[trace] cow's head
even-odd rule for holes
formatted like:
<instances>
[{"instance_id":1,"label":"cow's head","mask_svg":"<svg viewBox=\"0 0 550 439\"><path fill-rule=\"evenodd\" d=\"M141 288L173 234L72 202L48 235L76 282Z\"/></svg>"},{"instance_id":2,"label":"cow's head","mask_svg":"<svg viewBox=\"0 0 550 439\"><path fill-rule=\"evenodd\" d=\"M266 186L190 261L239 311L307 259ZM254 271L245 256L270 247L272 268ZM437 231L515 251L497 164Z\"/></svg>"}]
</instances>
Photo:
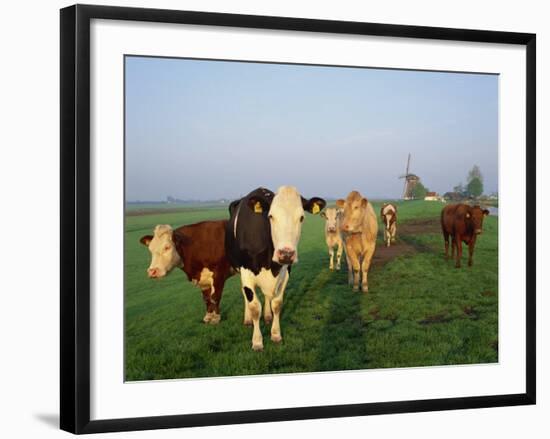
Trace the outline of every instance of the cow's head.
<instances>
[{"instance_id":1,"label":"cow's head","mask_svg":"<svg viewBox=\"0 0 550 439\"><path fill-rule=\"evenodd\" d=\"M181 258L177 251L175 243L176 236L170 225L157 225L154 230L154 235L147 235L142 237L140 241L143 245L147 246L152 255L151 263L147 271L149 278L159 278L163 277L175 267L182 264Z\"/></svg>"},{"instance_id":2,"label":"cow's head","mask_svg":"<svg viewBox=\"0 0 550 439\"><path fill-rule=\"evenodd\" d=\"M465 215L467 220L471 223L475 234L477 235L482 233L483 221L485 216L489 215L490 211L486 209L482 209L477 204L476 206L470 207Z\"/></svg>"},{"instance_id":3,"label":"cow's head","mask_svg":"<svg viewBox=\"0 0 550 439\"><path fill-rule=\"evenodd\" d=\"M328 208L321 212L320 216L325 219L326 223L326 228L327 232L333 233L338 231L340 217L342 211L337 208Z\"/></svg>"},{"instance_id":4,"label":"cow's head","mask_svg":"<svg viewBox=\"0 0 550 439\"><path fill-rule=\"evenodd\" d=\"M255 197L250 199L248 205L255 213L261 214L267 211L268 217L270 224L271 234L274 251L272 260L278 263L288 265L298 261L297 246L300 238L302 225L305 211L315 214L320 212L324 208L326 204L325 200L315 197L308 200L302 197L294 187L286 186L282 186L278 190L272 200L266 200L261 197Z\"/></svg>"},{"instance_id":5,"label":"cow's head","mask_svg":"<svg viewBox=\"0 0 550 439\"><path fill-rule=\"evenodd\" d=\"M341 223L341 230L348 233L353 233L360 232L360 228L366 214L366 209L369 201L366 198L362 197L360 193L356 191L351 191L345 201L344 199L338 199L336 203L339 208L343 209L343 217Z\"/></svg>"}]
</instances>

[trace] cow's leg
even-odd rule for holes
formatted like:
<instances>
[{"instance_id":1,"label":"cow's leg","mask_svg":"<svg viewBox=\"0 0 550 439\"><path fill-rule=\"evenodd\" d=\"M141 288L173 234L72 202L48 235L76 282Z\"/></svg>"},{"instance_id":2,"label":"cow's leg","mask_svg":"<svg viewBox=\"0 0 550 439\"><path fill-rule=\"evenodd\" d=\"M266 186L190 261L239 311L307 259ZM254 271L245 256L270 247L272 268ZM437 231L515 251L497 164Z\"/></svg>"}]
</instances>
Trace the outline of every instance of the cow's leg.
<instances>
[{"instance_id":1,"label":"cow's leg","mask_svg":"<svg viewBox=\"0 0 550 439\"><path fill-rule=\"evenodd\" d=\"M202 294L203 298L206 308L206 313L203 318L203 323L212 323L212 319L214 318L215 310L215 305L211 299L211 291L212 291L211 287L201 287Z\"/></svg>"},{"instance_id":2,"label":"cow's leg","mask_svg":"<svg viewBox=\"0 0 550 439\"><path fill-rule=\"evenodd\" d=\"M353 285L353 268L351 264L351 259L350 259L348 250L346 248L346 262L348 266L348 285L351 286Z\"/></svg>"},{"instance_id":3,"label":"cow's leg","mask_svg":"<svg viewBox=\"0 0 550 439\"><path fill-rule=\"evenodd\" d=\"M337 255L336 266L336 270L340 270L341 266L341 259L343 251L343 245L341 241L339 243L338 241Z\"/></svg>"},{"instance_id":4,"label":"cow's leg","mask_svg":"<svg viewBox=\"0 0 550 439\"><path fill-rule=\"evenodd\" d=\"M264 294L264 306L263 311L264 323L267 325L271 324L273 319L272 308L272 297L269 296Z\"/></svg>"},{"instance_id":5,"label":"cow's leg","mask_svg":"<svg viewBox=\"0 0 550 439\"><path fill-rule=\"evenodd\" d=\"M245 293L243 280L241 275L241 292L243 296L244 311L243 316L243 325L246 326L252 326L253 324L252 318L248 304L247 296Z\"/></svg>"},{"instance_id":6,"label":"cow's leg","mask_svg":"<svg viewBox=\"0 0 550 439\"><path fill-rule=\"evenodd\" d=\"M391 229L390 238L393 243L395 243L396 239L396 231L397 227L395 221L392 225Z\"/></svg>"},{"instance_id":7,"label":"cow's leg","mask_svg":"<svg viewBox=\"0 0 550 439\"><path fill-rule=\"evenodd\" d=\"M389 228L385 228L384 230L386 245L388 247L390 247L390 243L391 235L389 230L387 229Z\"/></svg>"},{"instance_id":8,"label":"cow's leg","mask_svg":"<svg viewBox=\"0 0 550 439\"><path fill-rule=\"evenodd\" d=\"M468 246L469 248L469 253L468 266L472 266L473 264L473 256L475 245L475 234Z\"/></svg>"},{"instance_id":9,"label":"cow's leg","mask_svg":"<svg viewBox=\"0 0 550 439\"><path fill-rule=\"evenodd\" d=\"M223 279L214 277L214 291L211 291L212 315L212 317L209 323L214 325L219 323L221 319L220 304L223 292L224 283L225 281Z\"/></svg>"},{"instance_id":10,"label":"cow's leg","mask_svg":"<svg viewBox=\"0 0 550 439\"><path fill-rule=\"evenodd\" d=\"M451 247L452 245L451 252L451 258L453 259L455 258L456 248L456 242L455 235L451 235Z\"/></svg>"},{"instance_id":11,"label":"cow's leg","mask_svg":"<svg viewBox=\"0 0 550 439\"><path fill-rule=\"evenodd\" d=\"M334 270L334 250L332 246L329 246L329 268L330 270Z\"/></svg>"},{"instance_id":12,"label":"cow's leg","mask_svg":"<svg viewBox=\"0 0 550 439\"><path fill-rule=\"evenodd\" d=\"M447 233L444 229L443 233L445 250L445 259L448 259L449 241L449 233ZM453 245L453 254L454 252L454 243Z\"/></svg>"},{"instance_id":13,"label":"cow's leg","mask_svg":"<svg viewBox=\"0 0 550 439\"><path fill-rule=\"evenodd\" d=\"M256 282L255 277L252 271L245 269L241 269L241 279L243 292L247 306L247 310L252 321L253 326L252 349L256 351L260 351L263 350L263 339L260 328L260 318L262 310L262 306L257 296L255 289Z\"/></svg>"},{"instance_id":14,"label":"cow's leg","mask_svg":"<svg viewBox=\"0 0 550 439\"><path fill-rule=\"evenodd\" d=\"M201 272L198 285L201 289L206 308L206 313L203 319L204 323L216 324L219 323L220 319L219 311L216 313L217 305L217 301L214 297L219 293L217 292L214 277L214 273L207 268L204 268Z\"/></svg>"},{"instance_id":15,"label":"cow's leg","mask_svg":"<svg viewBox=\"0 0 550 439\"><path fill-rule=\"evenodd\" d=\"M284 273L285 278L283 279L278 291L274 291L274 295L271 302L273 310L273 321L271 329L271 340L276 343L280 343L282 340L280 325L280 316L282 309L283 304L284 294L289 278L289 274L287 270L285 270Z\"/></svg>"},{"instance_id":16,"label":"cow's leg","mask_svg":"<svg viewBox=\"0 0 550 439\"><path fill-rule=\"evenodd\" d=\"M367 250L364 255L361 263L362 279L361 288L364 293L368 293L368 273L370 266L374 253L375 247L375 243L368 244Z\"/></svg>"},{"instance_id":17,"label":"cow's leg","mask_svg":"<svg viewBox=\"0 0 550 439\"><path fill-rule=\"evenodd\" d=\"M460 236L458 236L455 238L456 252L456 264L455 266L456 268L460 268L461 266L462 250L462 240Z\"/></svg>"},{"instance_id":18,"label":"cow's leg","mask_svg":"<svg viewBox=\"0 0 550 439\"><path fill-rule=\"evenodd\" d=\"M361 272L361 264L359 259L359 255L358 255L354 252L349 252L349 261L351 262L351 266L353 273L353 291L358 291L359 289L359 284Z\"/></svg>"}]
</instances>

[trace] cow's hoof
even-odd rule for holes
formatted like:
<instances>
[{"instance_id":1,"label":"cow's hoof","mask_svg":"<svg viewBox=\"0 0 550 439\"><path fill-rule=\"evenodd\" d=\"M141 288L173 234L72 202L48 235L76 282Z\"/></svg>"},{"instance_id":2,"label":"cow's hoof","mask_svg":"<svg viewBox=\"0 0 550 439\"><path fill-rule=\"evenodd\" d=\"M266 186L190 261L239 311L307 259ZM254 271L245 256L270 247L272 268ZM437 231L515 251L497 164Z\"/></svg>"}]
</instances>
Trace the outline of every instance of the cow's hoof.
<instances>
[{"instance_id":1,"label":"cow's hoof","mask_svg":"<svg viewBox=\"0 0 550 439\"><path fill-rule=\"evenodd\" d=\"M252 346L253 351L259 352L263 351L263 343L261 342L259 343L253 343Z\"/></svg>"},{"instance_id":2,"label":"cow's hoof","mask_svg":"<svg viewBox=\"0 0 550 439\"><path fill-rule=\"evenodd\" d=\"M362 286L361 290L362 290L363 293L368 293L368 286Z\"/></svg>"},{"instance_id":3,"label":"cow's hoof","mask_svg":"<svg viewBox=\"0 0 550 439\"><path fill-rule=\"evenodd\" d=\"M203 322L206 323L210 323L213 317L213 313L206 313L204 317L203 318Z\"/></svg>"},{"instance_id":4,"label":"cow's hoof","mask_svg":"<svg viewBox=\"0 0 550 439\"><path fill-rule=\"evenodd\" d=\"M282 339L282 336L279 334L272 334L271 337L272 342L277 343L281 343Z\"/></svg>"},{"instance_id":5,"label":"cow's hoof","mask_svg":"<svg viewBox=\"0 0 550 439\"><path fill-rule=\"evenodd\" d=\"M357 292L359 291L359 287L357 286L353 286L352 292L353 290L353 292Z\"/></svg>"},{"instance_id":6,"label":"cow's hoof","mask_svg":"<svg viewBox=\"0 0 550 439\"><path fill-rule=\"evenodd\" d=\"M208 323L212 325L216 325L220 323L221 317L221 315L219 314L212 314L212 316L209 322Z\"/></svg>"},{"instance_id":7,"label":"cow's hoof","mask_svg":"<svg viewBox=\"0 0 550 439\"><path fill-rule=\"evenodd\" d=\"M341 268L341 266L339 265L338 266L337 264L336 269L338 272Z\"/></svg>"}]
</instances>

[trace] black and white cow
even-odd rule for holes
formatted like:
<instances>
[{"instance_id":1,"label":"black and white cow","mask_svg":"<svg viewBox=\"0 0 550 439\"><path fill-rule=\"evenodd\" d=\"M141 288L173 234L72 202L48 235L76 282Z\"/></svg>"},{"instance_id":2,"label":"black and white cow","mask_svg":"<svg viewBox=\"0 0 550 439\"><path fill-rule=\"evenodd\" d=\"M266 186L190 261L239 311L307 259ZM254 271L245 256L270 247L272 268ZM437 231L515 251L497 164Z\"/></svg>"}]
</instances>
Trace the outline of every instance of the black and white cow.
<instances>
[{"instance_id":1,"label":"black and white cow","mask_svg":"<svg viewBox=\"0 0 550 439\"><path fill-rule=\"evenodd\" d=\"M239 200L232 202L229 208L230 218L227 227L225 240L227 257L234 268L240 272L242 289L244 300L244 324L253 326L252 349L258 351L263 350L263 340L259 323L262 310L262 306L256 293L256 286L261 289L265 299L263 313L265 324L272 323L271 338L273 342L278 343L282 340L280 325L280 316L285 289L289 278L289 266L298 261L298 245L305 211L316 214L323 209L326 204L325 200L315 197L308 200L302 197L294 187L281 186L276 194L266 188L258 188Z\"/></svg>"}]
</instances>

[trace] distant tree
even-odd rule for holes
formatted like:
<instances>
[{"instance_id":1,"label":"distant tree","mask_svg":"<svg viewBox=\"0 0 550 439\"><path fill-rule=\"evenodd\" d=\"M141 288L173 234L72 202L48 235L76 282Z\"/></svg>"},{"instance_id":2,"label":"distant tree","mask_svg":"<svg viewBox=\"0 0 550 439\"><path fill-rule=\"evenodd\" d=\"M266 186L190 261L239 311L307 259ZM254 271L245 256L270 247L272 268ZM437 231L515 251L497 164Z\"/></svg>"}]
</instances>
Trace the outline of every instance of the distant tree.
<instances>
[{"instance_id":1,"label":"distant tree","mask_svg":"<svg viewBox=\"0 0 550 439\"><path fill-rule=\"evenodd\" d=\"M483 183L483 177L480 170L479 166L475 165L474 165L470 171L468 173L467 181L469 185L472 180L477 179L482 183Z\"/></svg>"},{"instance_id":2,"label":"distant tree","mask_svg":"<svg viewBox=\"0 0 550 439\"><path fill-rule=\"evenodd\" d=\"M413 188L412 193L413 198L416 199L424 199L428 191L428 190L419 180Z\"/></svg>"},{"instance_id":3,"label":"distant tree","mask_svg":"<svg viewBox=\"0 0 550 439\"><path fill-rule=\"evenodd\" d=\"M473 177L469 182L467 186L467 189L468 195L478 198L483 192L483 184L482 180L476 177Z\"/></svg>"},{"instance_id":4,"label":"distant tree","mask_svg":"<svg viewBox=\"0 0 550 439\"><path fill-rule=\"evenodd\" d=\"M453 192L459 193L460 194L464 194L465 190L464 186L462 182L459 183L459 184L454 187L453 188Z\"/></svg>"}]
</instances>

